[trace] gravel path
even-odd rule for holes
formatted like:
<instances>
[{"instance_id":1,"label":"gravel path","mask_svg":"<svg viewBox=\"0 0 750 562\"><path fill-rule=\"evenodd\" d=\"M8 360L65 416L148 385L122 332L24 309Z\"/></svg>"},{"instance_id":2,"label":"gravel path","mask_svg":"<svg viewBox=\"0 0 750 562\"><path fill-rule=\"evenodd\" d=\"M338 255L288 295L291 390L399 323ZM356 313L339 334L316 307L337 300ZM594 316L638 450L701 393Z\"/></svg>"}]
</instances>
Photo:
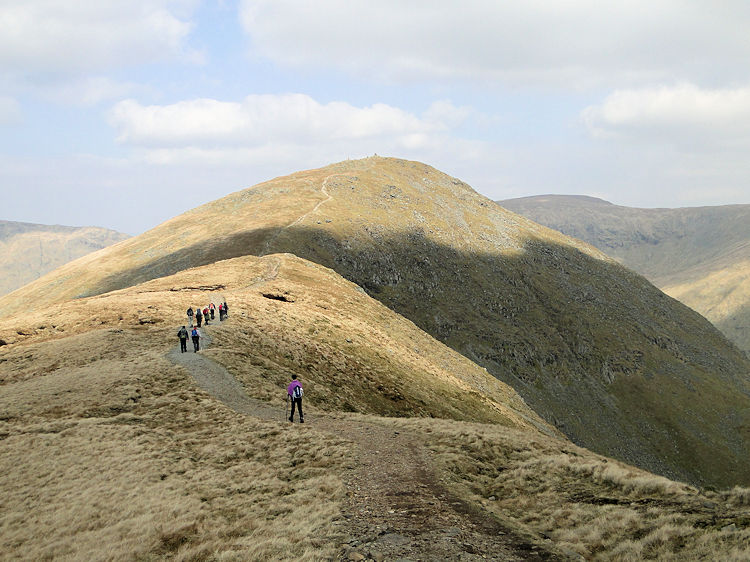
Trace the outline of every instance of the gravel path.
<instances>
[{"instance_id":1,"label":"gravel path","mask_svg":"<svg viewBox=\"0 0 750 562\"><path fill-rule=\"evenodd\" d=\"M418 436L355 419L319 415L314 418L306 416L306 426L337 435L353 442L358 453L346 478L347 500L342 515L341 530L345 537L339 555L341 560L398 560L402 561L557 560L563 559L523 540L479 508L456 497L446 490L432 471L431 452L421 445ZM181 353L178 345L166 355L171 361L186 368L200 387L237 412L282 423L279 408L247 395L242 385L222 366L199 353L194 353L189 341L189 352ZM211 343L209 330L203 329L202 349Z\"/></svg>"}]
</instances>

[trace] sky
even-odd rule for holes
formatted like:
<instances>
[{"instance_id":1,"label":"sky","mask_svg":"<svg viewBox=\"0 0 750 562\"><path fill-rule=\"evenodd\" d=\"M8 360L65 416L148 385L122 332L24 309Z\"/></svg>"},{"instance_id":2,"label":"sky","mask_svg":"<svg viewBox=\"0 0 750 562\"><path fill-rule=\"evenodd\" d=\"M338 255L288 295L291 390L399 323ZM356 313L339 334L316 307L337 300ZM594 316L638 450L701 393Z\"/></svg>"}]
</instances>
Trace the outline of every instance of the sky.
<instances>
[{"instance_id":1,"label":"sky","mask_svg":"<svg viewBox=\"0 0 750 562\"><path fill-rule=\"evenodd\" d=\"M277 176L375 154L422 161L471 184L479 193L496 200L549 193L590 195L631 207L674 207L750 203L750 3L745 0L630 0L623 2L536 0L505 2L486 0L319 0L315 2L291 0L0 0L0 219L48 224L97 225L135 235L198 205Z\"/></svg>"}]
</instances>

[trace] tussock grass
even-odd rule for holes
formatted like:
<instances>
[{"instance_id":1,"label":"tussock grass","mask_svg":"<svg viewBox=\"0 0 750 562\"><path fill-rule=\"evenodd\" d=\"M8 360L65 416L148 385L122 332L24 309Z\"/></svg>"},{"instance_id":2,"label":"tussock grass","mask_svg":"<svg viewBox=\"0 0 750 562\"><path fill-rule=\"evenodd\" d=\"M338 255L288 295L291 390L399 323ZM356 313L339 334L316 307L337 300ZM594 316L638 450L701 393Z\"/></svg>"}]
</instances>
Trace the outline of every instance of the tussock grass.
<instances>
[{"instance_id":1,"label":"tussock grass","mask_svg":"<svg viewBox=\"0 0 750 562\"><path fill-rule=\"evenodd\" d=\"M594 560L746 560L750 558L750 513L747 508L750 490L738 487L724 492L704 492L694 487L667 479L598 455L565 441L517 429L462 422L411 420L382 420L387 423L423 433L426 445L434 451L446 484L457 494L482 505L485 510L521 533L547 540L563 552Z\"/></svg>"},{"instance_id":2,"label":"tussock grass","mask_svg":"<svg viewBox=\"0 0 750 562\"><path fill-rule=\"evenodd\" d=\"M176 332L188 306L227 299L232 308L230 320L204 330L214 341L205 353L234 371L252 396L269 399L283 411L284 387L293 371L306 381L307 408L350 409L386 413L457 416L519 426L548 428L511 389L370 298L332 272L289 255L263 258L240 258L118 291L15 317L0 329L0 387L0 436L4 452L0 464L4 477L0 482L0 551L10 558L233 560L317 560L335 557L339 540L337 525L344 495L342 477L350 446L306 426L292 426L240 416L199 389L186 371L166 359L168 350L177 346ZM292 294L293 303L264 298L263 293ZM221 293L199 289L222 282Z\"/></svg>"},{"instance_id":3,"label":"tussock grass","mask_svg":"<svg viewBox=\"0 0 750 562\"><path fill-rule=\"evenodd\" d=\"M0 550L5 558L115 560L150 559L276 560L285 559L319 560L335 555L337 521L343 497L341 460L347 457L346 444L298 426L290 427L237 415L195 387L188 374L166 361L157 328L119 332L114 344L111 331L99 330L3 351L3 384L0 390L0 437L2 441L0 492ZM52 366L34 375L32 366L48 362ZM110 358L113 346L117 348L117 361Z\"/></svg>"},{"instance_id":4,"label":"tussock grass","mask_svg":"<svg viewBox=\"0 0 750 562\"><path fill-rule=\"evenodd\" d=\"M231 304L231 319L208 329L215 341L206 353L234 372L253 396L272 399L282 408L283 385L293 371L304 377L308 405L322 409L437 418L364 418L371 422L388 424L418 433L432 451L445 485L526 536L552 541L558 548L592 559L748 559L750 542L747 487L708 493L596 455L559 438L509 388L381 306L331 272L286 255L262 258L243 258L11 319L0 331L0 399L0 474L0 552L9 558L36 559L317 560L335 557L340 536L336 525L344 499L343 476L350 446L308 427L292 426L240 416L197 388L187 371L168 362L165 353L177 345L175 333L186 307L224 296ZM224 295L194 288L222 279ZM288 302L262 297L263 291L293 296ZM467 423L440 417L475 420Z\"/></svg>"}]
</instances>

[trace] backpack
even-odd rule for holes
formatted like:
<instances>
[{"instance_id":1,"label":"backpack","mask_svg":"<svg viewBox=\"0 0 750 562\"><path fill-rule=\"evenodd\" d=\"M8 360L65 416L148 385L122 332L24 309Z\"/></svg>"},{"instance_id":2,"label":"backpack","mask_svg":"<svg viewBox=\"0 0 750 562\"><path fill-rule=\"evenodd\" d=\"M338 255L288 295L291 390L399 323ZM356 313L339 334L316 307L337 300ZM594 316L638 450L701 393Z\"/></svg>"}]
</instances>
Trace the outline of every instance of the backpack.
<instances>
[{"instance_id":1,"label":"backpack","mask_svg":"<svg viewBox=\"0 0 750 562\"><path fill-rule=\"evenodd\" d=\"M301 386L296 386L293 391L293 398L296 399L301 399L303 395L303 390Z\"/></svg>"}]
</instances>

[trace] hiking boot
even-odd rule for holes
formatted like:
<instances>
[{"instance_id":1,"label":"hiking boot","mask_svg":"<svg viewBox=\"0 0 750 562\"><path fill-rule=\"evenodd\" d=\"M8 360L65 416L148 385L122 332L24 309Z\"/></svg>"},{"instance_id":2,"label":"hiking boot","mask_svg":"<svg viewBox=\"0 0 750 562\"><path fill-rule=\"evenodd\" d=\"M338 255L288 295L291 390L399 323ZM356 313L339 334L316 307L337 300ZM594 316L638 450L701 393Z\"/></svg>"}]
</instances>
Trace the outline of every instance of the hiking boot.
<instances>
[{"instance_id":1,"label":"hiking boot","mask_svg":"<svg viewBox=\"0 0 750 562\"><path fill-rule=\"evenodd\" d=\"M304 419L302 418L300 418L300 422L301 424L304 423Z\"/></svg>"},{"instance_id":2,"label":"hiking boot","mask_svg":"<svg viewBox=\"0 0 750 562\"><path fill-rule=\"evenodd\" d=\"M291 422L293 422L293 417L290 417L289 420Z\"/></svg>"}]
</instances>

